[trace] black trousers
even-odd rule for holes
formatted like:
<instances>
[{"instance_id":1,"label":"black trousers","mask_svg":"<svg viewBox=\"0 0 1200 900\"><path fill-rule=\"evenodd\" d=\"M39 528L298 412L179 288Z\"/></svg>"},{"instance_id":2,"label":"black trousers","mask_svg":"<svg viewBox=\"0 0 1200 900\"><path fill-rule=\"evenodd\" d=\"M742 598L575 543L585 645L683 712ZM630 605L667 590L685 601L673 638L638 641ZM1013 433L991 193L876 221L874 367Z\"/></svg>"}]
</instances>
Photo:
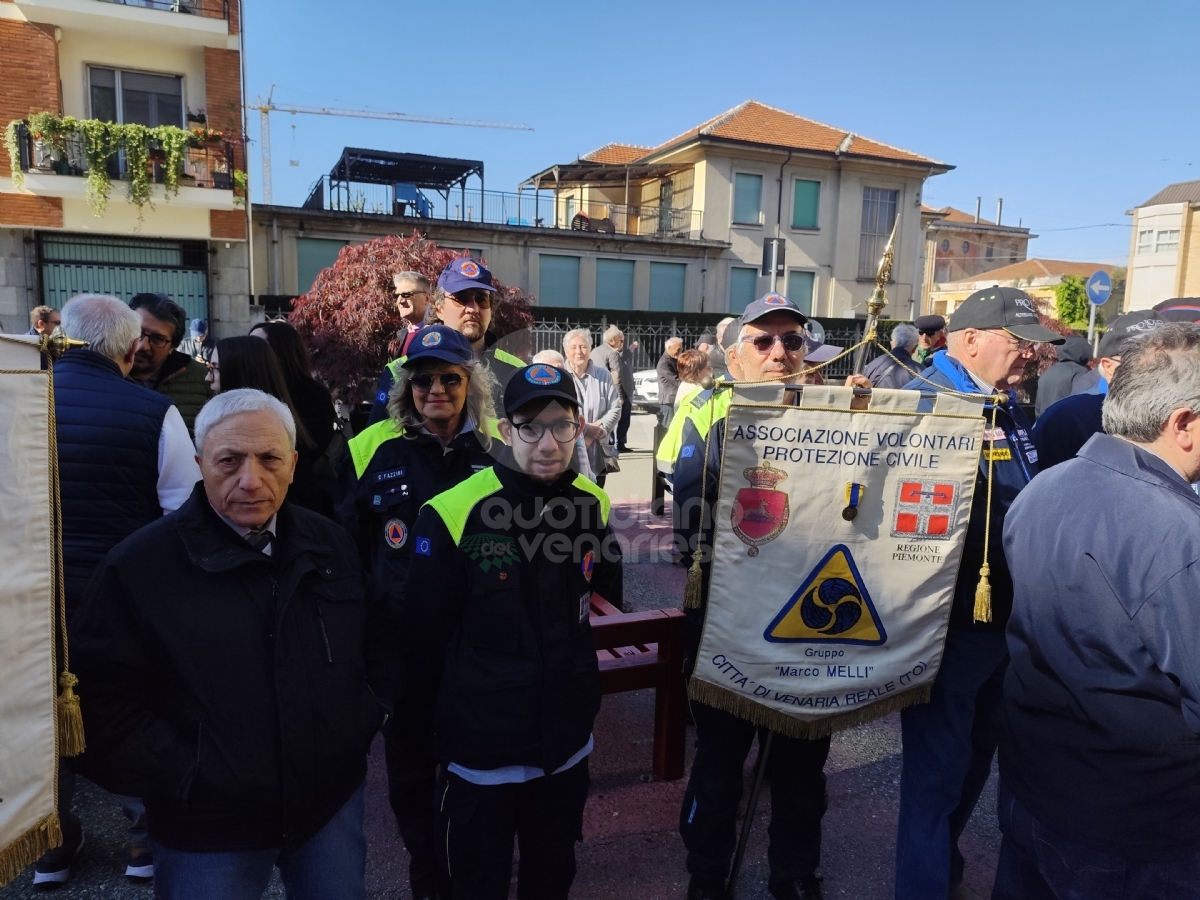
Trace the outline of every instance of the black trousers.
<instances>
[{"instance_id":1,"label":"black trousers","mask_svg":"<svg viewBox=\"0 0 1200 900\"><path fill-rule=\"evenodd\" d=\"M388 775L389 801L394 813L401 836L410 855L410 880L414 899L437 895L450 898L449 880L440 867L435 849L435 792L437 776L437 764L431 728L405 729L401 727L385 735L385 756Z\"/></svg>"},{"instance_id":2,"label":"black trousers","mask_svg":"<svg viewBox=\"0 0 1200 900\"><path fill-rule=\"evenodd\" d=\"M589 784L588 762L586 758L567 771L517 784L477 785L445 771L438 782L437 847L439 857L451 879L454 900L507 900L511 880L514 837L519 844L518 900L567 900L576 871L575 843L582 839L582 822Z\"/></svg>"},{"instance_id":3,"label":"black trousers","mask_svg":"<svg viewBox=\"0 0 1200 900\"><path fill-rule=\"evenodd\" d=\"M626 446L631 419L632 401L630 397L624 397L621 402L621 411L616 430L617 444L618 448L623 448Z\"/></svg>"}]
</instances>

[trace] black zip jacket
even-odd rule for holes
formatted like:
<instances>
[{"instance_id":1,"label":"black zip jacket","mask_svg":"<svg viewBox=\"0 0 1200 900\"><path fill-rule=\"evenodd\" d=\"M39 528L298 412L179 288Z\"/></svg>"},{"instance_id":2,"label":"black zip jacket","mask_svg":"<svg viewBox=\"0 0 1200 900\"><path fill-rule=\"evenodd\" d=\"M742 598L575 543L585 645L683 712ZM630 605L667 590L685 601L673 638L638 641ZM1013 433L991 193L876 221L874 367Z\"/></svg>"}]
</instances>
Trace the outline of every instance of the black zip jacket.
<instances>
[{"instance_id":1,"label":"black zip jacket","mask_svg":"<svg viewBox=\"0 0 1200 900\"><path fill-rule=\"evenodd\" d=\"M178 511L142 529L114 548L101 564L71 625L71 663L77 676L88 749L80 760L80 770L110 792L143 797L152 838L171 848L188 851L232 851L300 847L332 818L365 779L367 752L395 693L393 630L383 606L372 608L353 543L342 529L322 517L285 502L279 511L272 557L253 549L216 515L201 484Z\"/></svg>"},{"instance_id":2,"label":"black zip jacket","mask_svg":"<svg viewBox=\"0 0 1200 900\"><path fill-rule=\"evenodd\" d=\"M541 484L500 463L426 504L418 518L407 605L419 623L416 634L427 676L420 688L436 696L436 737L440 761L483 770L522 764L553 772L587 743L601 700L599 670L589 619L590 593L597 592L619 607L622 601L621 551L607 523L607 495L588 480L569 471L553 484ZM450 503L462 537L458 540L435 506L441 501L488 481L476 503Z\"/></svg>"}]
</instances>

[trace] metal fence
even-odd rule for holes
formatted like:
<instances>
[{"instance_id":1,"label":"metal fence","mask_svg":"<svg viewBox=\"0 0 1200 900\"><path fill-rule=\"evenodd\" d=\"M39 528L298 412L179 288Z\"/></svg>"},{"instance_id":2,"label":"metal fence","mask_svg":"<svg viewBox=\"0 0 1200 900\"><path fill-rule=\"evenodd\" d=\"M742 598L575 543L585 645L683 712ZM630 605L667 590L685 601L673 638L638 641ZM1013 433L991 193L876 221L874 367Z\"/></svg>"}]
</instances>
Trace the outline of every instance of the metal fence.
<instances>
[{"instance_id":1,"label":"metal fence","mask_svg":"<svg viewBox=\"0 0 1200 900\"><path fill-rule=\"evenodd\" d=\"M445 194L431 190L404 191L399 194L393 185L344 181L323 175L314 185L303 205L307 208L377 215L391 215L434 220L509 225L614 234L699 239L702 231L703 212L689 208L680 209L648 204L637 206L597 201L579 202L569 197L557 197L549 192L527 191L513 193L472 189L452 189Z\"/></svg>"},{"instance_id":2,"label":"metal fence","mask_svg":"<svg viewBox=\"0 0 1200 900\"><path fill-rule=\"evenodd\" d=\"M208 18L228 19L228 0L103 0L103 2L114 3L118 5L133 6L170 12L195 15Z\"/></svg>"}]
</instances>

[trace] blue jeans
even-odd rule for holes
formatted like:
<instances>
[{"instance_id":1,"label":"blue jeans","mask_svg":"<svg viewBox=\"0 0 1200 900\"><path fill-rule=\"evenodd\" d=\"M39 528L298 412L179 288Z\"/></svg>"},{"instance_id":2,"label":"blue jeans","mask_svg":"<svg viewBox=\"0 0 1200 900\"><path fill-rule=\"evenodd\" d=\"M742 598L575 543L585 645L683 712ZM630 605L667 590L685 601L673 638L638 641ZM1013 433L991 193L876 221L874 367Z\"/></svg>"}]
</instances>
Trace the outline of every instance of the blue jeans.
<instances>
[{"instance_id":1,"label":"blue jeans","mask_svg":"<svg viewBox=\"0 0 1200 900\"><path fill-rule=\"evenodd\" d=\"M360 788L320 831L297 849L286 852L280 849L221 852L195 852L174 850L154 842L155 865L154 882L154 900L259 900L268 886L275 866L279 867L288 900L364 900L366 844L363 828L364 812L364 787Z\"/></svg>"},{"instance_id":2,"label":"blue jeans","mask_svg":"<svg viewBox=\"0 0 1200 900\"><path fill-rule=\"evenodd\" d=\"M1003 840L992 900L1195 900L1200 897L1200 855L1164 862L1139 862L1085 846L1039 822L1000 782L999 817Z\"/></svg>"},{"instance_id":3,"label":"blue jeans","mask_svg":"<svg viewBox=\"0 0 1200 900\"><path fill-rule=\"evenodd\" d=\"M900 809L896 857L895 900L943 900L948 894L951 881L951 862L959 838L987 779L998 738L998 716L1003 697L1003 679L1009 657L1003 632L950 631L929 703L908 707L901 713L903 746Z\"/></svg>"}]
</instances>

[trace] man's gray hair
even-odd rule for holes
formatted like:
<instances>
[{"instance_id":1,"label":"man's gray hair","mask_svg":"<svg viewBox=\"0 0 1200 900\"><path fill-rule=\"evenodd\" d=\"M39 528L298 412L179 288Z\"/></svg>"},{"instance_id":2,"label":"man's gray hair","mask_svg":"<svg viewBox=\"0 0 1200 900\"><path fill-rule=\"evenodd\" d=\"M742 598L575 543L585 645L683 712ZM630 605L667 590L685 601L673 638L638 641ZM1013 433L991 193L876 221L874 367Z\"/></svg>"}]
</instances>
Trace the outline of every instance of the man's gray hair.
<instances>
[{"instance_id":1,"label":"man's gray hair","mask_svg":"<svg viewBox=\"0 0 1200 900\"><path fill-rule=\"evenodd\" d=\"M556 350L550 349L546 349L541 351L534 355L531 362L534 364L540 363L554 366L558 368L566 369L567 365L564 356Z\"/></svg>"},{"instance_id":2,"label":"man's gray hair","mask_svg":"<svg viewBox=\"0 0 1200 900\"><path fill-rule=\"evenodd\" d=\"M715 329L715 337L719 344L723 337L726 328L736 320L736 317L728 316L721 319L718 323Z\"/></svg>"},{"instance_id":3,"label":"man's gray hair","mask_svg":"<svg viewBox=\"0 0 1200 900\"><path fill-rule=\"evenodd\" d=\"M1105 432L1139 443L1152 444L1161 434L1171 414L1182 407L1200 413L1200 326L1183 323L1168 323L1149 333L1128 339L1121 344L1121 363L1116 371L1103 404L1102 419Z\"/></svg>"},{"instance_id":4,"label":"man's gray hair","mask_svg":"<svg viewBox=\"0 0 1200 900\"><path fill-rule=\"evenodd\" d=\"M911 353L915 349L919 342L919 331L914 325L903 323L894 327L891 333L890 339L892 348L902 347Z\"/></svg>"},{"instance_id":5,"label":"man's gray hair","mask_svg":"<svg viewBox=\"0 0 1200 900\"><path fill-rule=\"evenodd\" d=\"M134 343L140 339L142 325L141 316L123 301L110 295L87 293L78 295L67 302L62 311L62 331L70 338L87 342L92 350L118 363L123 362Z\"/></svg>"},{"instance_id":6,"label":"man's gray hair","mask_svg":"<svg viewBox=\"0 0 1200 900\"><path fill-rule=\"evenodd\" d=\"M677 346L682 347L683 343L683 339L677 336L669 337L664 344L664 350L668 349L672 346Z\"/></svg>"},{"instance_id":7,"label":"man's gray hair","mask_svg":"<svg viewBox=\"0 0 1200 900\"><path fill-rule=\"evenodd\" d=\"M272 395L255 389L244 388L222 392L206 402L195 419L194 429L196 453L203 456L205 442L208 432L229 417L237 414L267 412L275 415L284 427L288 440L290 450L296 450L296 429L294 419L287 405Z\"/></svg>"},{"instance_id":8,"label":"man's gray hair","mask_svg":"<svg viewBox=\"0 0 1200 900\"><path fill-rule=\"evenodd\" d=\"M491 445L490 423L497 419L492 395L498 392L496 379L486 364L476 359L457 364L468 371L467 394L464 410L474 421L477 434L485 450L489 450ZM404 428L409 437L415 437L424 423L417 411L410 382L413 375L430 367L416 362L413 368L401 368L388 396L387 409L390 418ZM431 365L436 365L438 361L431 361Z\"/></svg>"},{"instance_id":9,"label":"man's gray hair","mask_svg":"<svg viewBox=\"0 0 1200 900\"><path fill-rule=\"evenodd\" d=\"M425 290L429 290L432 284L428 277L419 272L413 271L403 271L393 274L393 284L403 281L417 285Z\"/></svg>"},{"instance_id":10,"label":"man's gray hair","mask_svg":"<svg viewBox=\"0 0 1200 900\"><path fill-rule=\"evenodd\" d=\"M623 331L614 325L609 325L603 333L603 342L610 344L619 337L623 337Z\"/></svg>"},{"instance_id":11,"label":"man's gray hair","mask_svg":"<svg viewBox=\"0 0 1200 900\"><path fill-rule=\"evenodd\" d=\"M564 336L562 342L563 351L565 353L569 343L575 338L582 338L590 351L593 345L591 333L588 329L582 328L578 328L568 331ZM609 335L607 331L605 333L605 340L608 340Z\"/></svg>"}]
</instances>

